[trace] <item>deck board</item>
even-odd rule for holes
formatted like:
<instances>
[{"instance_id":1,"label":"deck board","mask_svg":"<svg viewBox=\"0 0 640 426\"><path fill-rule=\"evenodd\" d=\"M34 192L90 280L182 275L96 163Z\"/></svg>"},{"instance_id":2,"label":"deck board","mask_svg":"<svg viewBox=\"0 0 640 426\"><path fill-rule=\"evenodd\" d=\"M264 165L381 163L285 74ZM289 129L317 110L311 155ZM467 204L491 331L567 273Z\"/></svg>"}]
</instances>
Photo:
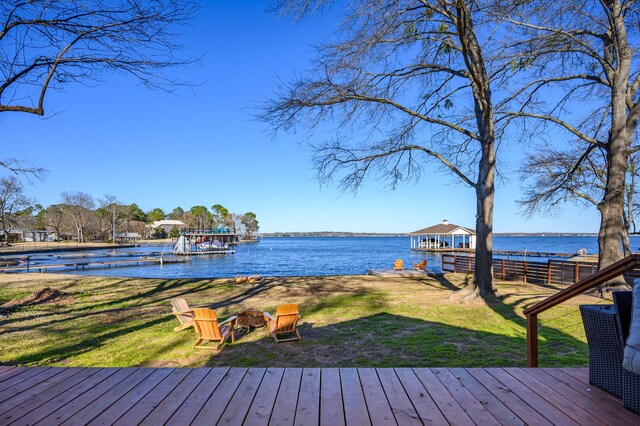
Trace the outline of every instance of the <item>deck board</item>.
<instances>
[{"instance_id":1,"label":"deck board","mask_svg":"<svg viewBox=\"0 0 640 426\"><path fill-rule=\"evenodd\" d=\"M269 368L266 372L259 387L245 419L245 425L256 426L264 426L268 425L282 379L284 372L284 368Z\"/></svg>"},{"instance_id":2,"label":"deck board","mask_svg":"<svg viewBox=\"0 0 640 426\"><path fill-rule=\"evenodd\" d=\"M447 368L435 368L434 372L436 376L472 420L477 423L485 425L497 425L499 424L495 417L487 409Z\"/></svg>"},{"instance_id":3,"label":"deck board","mask_svg":"<svg viewBox=\"0 0 640 426\"><path fill-rule=\"evenodd\" d=\"M361 368L358 371L367 407L371 421L374 426L396 425L396 421L391 409L390 405L375 369L371 368Z\"/></svg>"},{"instance_id":4,"label":"deck board","mask_svg":"<svg viewBox=\"0 0 640 426\"><path fill-rule=\"evenodd\" d=\"M153 369L138 369L132 368L127 370L133 370L132 374L129 375L119 383L117 389L110 389L75 413L64 422L65 425L71 426L87 424L118 401L123 396L140 384L148 377L156 371ZM64 411L64 407L60 408ZM113 421L117 420L113 417Z\"/></svg>"},{"instance_id":5,"label":"deck board","mask_svg":"<svg viewBox=\"0 0 640 426\"><path fill-rule=\"evenodd\" d=\"M302 377L294 425L299 425L318 424L320 415L319 407L320 407L320 368L305 368L302 373Z\"/></svg>"},{"instance_id":6,"label":"deck board","mask_svg":"<svg viewBox=\"0 0 640 426\"><path fill-rule=\"evenodd\" d=\"M522 369L516 368L509 368L504 370L522 383L526 385L548 401L551 404L557 407L574 420L583 425L593 424L594 425L605 425L598 418L590 414L576 403L552 388L546 385L536 378L526 373Z\"/></svg>"},{"instance_id":7,"label":"deck board","mask_svg":"<svg viewBox=\"0 0 640 426\"><path fill-rule=\"evenodd\" d=\"M247 372L235 393L226 408L219 423L225 425L242 425L259 387L266 372L265 368L250 368Z\"/></svg>"},{"instance_id":8,"label":"deck board","mask_svg":"<svg viewBox=\"0 0 640 426\"><path fill-rule=\"evenodd\" d=\"M190 424L196 417L204 405L220 384L228 372L228 368L215 368L211 369L201 369L207 371L207 375L193 391L184 401L178 409L169 420L166 424L176 426Z\"/></svg>"},{"instance_id":9,"label":"deck board","mask_svg":"<svg viewBox=\"0 0 640 426\"><path fill-rule=\"evenodd\" d=\"M585 424L640 424L640 415L624 409L620 400L588 383L587 369L457 368L325 368L201 368L195 369L18 367L0 369L1 384L0 423L20 425L135 424L154 424L309 425L375 425L450 424L457 425L490 424Z\"/></svg>"},{"instance_id":10,"label":"deck board","mask_svg":"<svg viewBox=\"0 0 640 426\"><path fill-rule=\"evenodd\" d=\"M465 369L461 368L453 368L449 370L462 386L472 394L475 398L492 416L496 420L501 424L520 425L524 426L525 422L521 419L513 412L501 401L496 397Z\"/></svg>"},{"instance_id":11,"label":"deck board","mask_svg":"<svg viewBox=\"0 0 640 426\"><path fill-rule=\"evenodd\" d=\"M367 425L371 424L362 388L357 369L353 368L341 368L340 372L342 387L346 424L347 426L356 425Z\"/></svg>"},{"instance_id":12,"label":"deck board","mask_svg":"<svg viewBox=\"0 0 640 426\"><path fill-rule=\"evenodd\" d=\"M272 425L293 425L294 423L300 385L302 374L302 369L298 368L290 368L285 370L276 399L269 424Z\"/></svg>"},{"instance_id":13,"label":"deck board","mask_svg":"<svg viewBox=\"0 0 640 426\"><path fill-rule=\"evenodd\" d=\"M201 424L211 424L213 419L219 419L222 414L233 397L237 389L247 372L247 368L234 368L227 371L221 382L206 402L194 420L194 423Z\"/></svg>"},{"instance_id":14,"label":"deck board","mask_svg":"<svg viewBox=\"0 0 640 426\"><path fill-rule=\"evenodd\" d=\"M482 384L485 389L486 389L497 398L525 423L529 425L547 426L552 423L544 417L524 400L518 397L517 395L482 368L473 368L465 370L473 377Z\"/></svg>"},{"instance_id":15,"label":"deck board","mask_svg":"<svg viewBox=\"0 0 640 426\"><path fill-rule=\"evenodd\" d=\"M329 368L321 370L320 412L320 425L325 426L344 426L345 424L343 399L340 378L340 374L338 369Z\"/></svg>"},{"instance_id":16,"label":"deck board","mask_svg":"<svg viewBox=\"0 0 640 426\"><path fill-rule=\"evenodd\" d=\"M113 375L118 370L115 368L106 368L98 370L93 369L87 372L88 376L67 389L45 403L40 404L19 420L22 422L33 424L46 418L61 407L66 405L85 393L89 391L95 386L99 385L103 381Z\"/></svg>"}]
</instances>

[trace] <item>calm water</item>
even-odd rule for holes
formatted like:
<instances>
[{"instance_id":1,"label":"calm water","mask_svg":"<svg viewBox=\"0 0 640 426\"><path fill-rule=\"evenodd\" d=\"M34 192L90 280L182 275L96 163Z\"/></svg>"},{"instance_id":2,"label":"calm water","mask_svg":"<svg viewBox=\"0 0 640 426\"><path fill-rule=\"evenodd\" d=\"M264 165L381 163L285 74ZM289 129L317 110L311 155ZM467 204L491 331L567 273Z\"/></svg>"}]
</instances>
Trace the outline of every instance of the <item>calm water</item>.
<instances>
[{"instance_id":1,"label":"calm water","mask_svg":"<svg viewBox=\"0 0 640 426\"><path fill-rule=\"evenodd\" d=\"M414 253L410 251L409 237L365 237L317 238L265 238L261 242L237 246L235 255L194 256L187 263L104 269L96 269L72 272L90 275L172 278L210 278L257 274L265 276L302 276L364 274L367 269L389 269L395 259L402 258L407 266L426 258L430 270L439 271L441 260L439 255ZM494 237L494 249L502 250L574 253L583 247L590 253L597 253L597 240L595 236L575 237L498 237ZM80 256L89 255L89 258L74 258L75 254L63 253L61 259L43 255L32 255L31 265L52 263L107 260L105 251L83 252ZM162 251L157 246L113 250L108 253L119 256L129 253L141 254ZM633 236L632 246L635 251L640 248L640 237ZM529 260L547 260L533 258Z\"/></svg>"}]
</instances>

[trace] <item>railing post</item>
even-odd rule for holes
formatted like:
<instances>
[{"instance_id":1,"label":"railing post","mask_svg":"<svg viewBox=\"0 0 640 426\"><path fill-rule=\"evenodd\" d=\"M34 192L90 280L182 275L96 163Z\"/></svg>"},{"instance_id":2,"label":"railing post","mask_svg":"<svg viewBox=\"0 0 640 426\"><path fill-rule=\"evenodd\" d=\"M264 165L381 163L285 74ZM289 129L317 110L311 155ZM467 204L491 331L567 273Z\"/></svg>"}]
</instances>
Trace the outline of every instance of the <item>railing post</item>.
<instances>
[{"instance_id":1,"label":"railing post","mask_svg":"<svg viewBox=\"0 0 640 426\"><path fill-rule=\"evenodd\" d=\"M538 341L537 318L537 314L531 314L526 316L527 324L527 367L534 368L538 368Z\"/></svg>"},{"instance_id":2,"label":"railing post","mask_svg":"<svg viewBox=\"0 0 640 426\"><path fill-rule=\"evenodd\" d=\"M579 274L580 276L579 269L579 264L580 263L576 262L574 264L574 281L576 282L580 281Z\"/></svg>"},{"instance_id":3,"label":"railing post","mask_svg":"<svg viewBox=\"0 0 640 426\"><path fill-rule=\"evenodd\" d=\"M506 276L505 259L502 259L502 279L505 280L506 280Z\"/></svg>"},{"instance_id":4,"label":"railing post","mask_svg":"<svg viewBox=\"0 0 640 426\"><path fill-rule=\"evenodd\" d=\"M471 256L468 256L468 271L466 272L470 273L471 271Z\"/></svg>"},{"instance_id":5,"label":"railing post","mask_svg":"<svg viewBox=\"0 0 640 426\"><path fill-rule=\"evenodd\" d=\"M551 259L548 259L547 280L547 285L550 285L551 283Z\"/></svg>"},{"instance_id":6,"label":"railing post","mask_svg":"<svg viewBox=\"0 0 640 426\"><path fill-rule=\"evenodd\" d=\"M527 283L527 262L526 260L522 263L524 263L523 268L523 282Z\"/></svg>"}]
</instances>

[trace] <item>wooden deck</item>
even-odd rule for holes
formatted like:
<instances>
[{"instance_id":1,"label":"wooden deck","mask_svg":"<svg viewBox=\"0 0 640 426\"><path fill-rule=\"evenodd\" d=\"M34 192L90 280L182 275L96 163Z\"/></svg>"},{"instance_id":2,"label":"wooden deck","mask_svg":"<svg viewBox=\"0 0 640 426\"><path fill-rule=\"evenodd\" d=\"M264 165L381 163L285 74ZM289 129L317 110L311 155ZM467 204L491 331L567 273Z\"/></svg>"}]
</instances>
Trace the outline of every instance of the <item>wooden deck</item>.
<instances>
[{"instance_id":1,"label":"wooden deck","mask_svg":"<svg viewBox=\"0 0 640 426\"><path fill-rule=\"evenodd\" d=\"M357 368L285 368L198 368L194 369L148 368L58 368L38 367L28 368L0 367L0 425L42 424L46 425L113 424L125 425L142 424L156 425L163 424L332 425L359 425L482 424L535 425L640 424L640 416L624 409L620 401L596 387L589 385L587 369L453 368Z\"/></svg>"}]
</instances>

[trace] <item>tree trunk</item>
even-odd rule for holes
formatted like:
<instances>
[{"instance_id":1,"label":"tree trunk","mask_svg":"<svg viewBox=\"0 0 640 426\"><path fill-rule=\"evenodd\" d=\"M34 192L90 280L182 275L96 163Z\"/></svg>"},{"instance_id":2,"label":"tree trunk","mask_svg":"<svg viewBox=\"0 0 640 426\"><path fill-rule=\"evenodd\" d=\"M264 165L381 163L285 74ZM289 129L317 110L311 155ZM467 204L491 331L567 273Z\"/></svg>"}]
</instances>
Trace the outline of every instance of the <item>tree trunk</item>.
<instances>
[{"instance_id":1,"label":"tree trunk","mask_svg":"<svg viewBox=\"0 0 640 426\"><path fill-rule=\"evenodd\" d=\"M492 242L493 233L492 226L493 222L494 188L495 156L493 143L485 144L482 150L482 156L480 162L478 180L476 188L477 203L476 226L476 234L475 269L473 281L475 285L474 293L485 299L496 295L497 290L493 281Z\"/></svg>"},{"instance_id":2,"label":"tree trunk","mask_svg":"<svg viewBox=\"0 0 640 426\"><path fill-rule=\"evenodd\" d=\"M615 75L609 76L612 82L611 95L611 130L606 148L607 162L607 179L605 187L605 194L598 206L601 217L601 224L598 237L599 251L599 269L606 267L623 258L622 246L625 232L624 216L625 200L625 181L628 164L629 149L633 130L628 128L627 85L629 80L631 63L631 50L628 44L623 14L619 2L606 2L606 7L610 9L609 14L612 20L612 39L605 42L605 49L615 49L617 60ZM624 285L624 278L620 276L607 284L611 285Z\"/></svg>"},{"instance_id":3,"label":"tree trunk","mask_svg":"<svg viewBox=\"0 0 640 426\"><path fill-rule=\"evenodd\" d=\"M599 251L598 269L602 269L618 261L623 258L623 241L627 236L624 220L625 188L625 180L627 168L628 146L630 142L630 135L625 130L625 126L615 126L615 119L612 125L612 134L607 146L607 179L604 198L597 207L601 215L601 223L598 237ZM610 286L625 285L624 277L620 276L607 284Z\"/></svg>"},{"instance_id":4,"label":"tree trunk","mask_svg":"<svg viewBox=\"0 0 640 426\"><path fill-rule=\"evenodd\" d=\"M471 12L467 1L459 0L455 2L457 16L457 25L460 42L470 76L469 80L473 92L476 123L478 130L481 153L479 164L479 170L475 187L477 200L475 267L472 285L468 290L473 294L486 299L495 296L497 291L493 281L492 248L492 233L494 198L495 160L495 128L490 81L482 54L482 48L476 37Z\"/></svg>"}]
</instances>

